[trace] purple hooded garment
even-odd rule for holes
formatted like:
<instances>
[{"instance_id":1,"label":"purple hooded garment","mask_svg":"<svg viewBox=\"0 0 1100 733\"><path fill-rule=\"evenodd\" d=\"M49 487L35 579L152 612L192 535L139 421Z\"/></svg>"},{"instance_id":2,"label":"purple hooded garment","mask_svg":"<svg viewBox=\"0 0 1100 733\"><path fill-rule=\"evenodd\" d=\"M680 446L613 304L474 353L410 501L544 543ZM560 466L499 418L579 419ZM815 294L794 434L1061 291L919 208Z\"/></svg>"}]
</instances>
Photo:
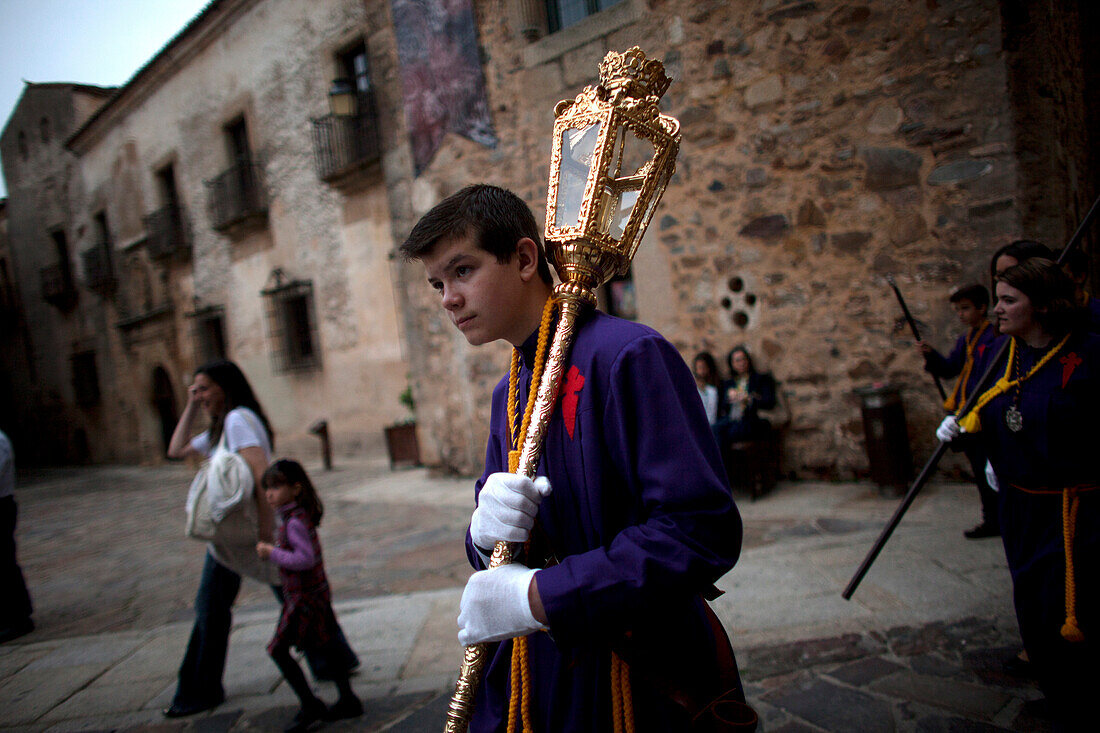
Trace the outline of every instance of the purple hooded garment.
<instances>
[{"instance_id":1,"label":"purple hooded garment","mask_svg":"<svg viewBox=\"0 0 1100 733\"><path fill-rule=\"evenodd\" d=\"M712 584L733 566L741 548L742 526L692 375L677 350L651 328L595 311L581 318L537 473L549 477L554 491L541 503L533 542L541 559L527 564L544 568L536 577L551 631L530 636L530 667L533 673L532 716L537 731L605 731L611 729L610 650L615 649L630 665L636 730L670 731L684 728L683 712L659 692L671 678L716 697L718 654L714 631L704 614L703 598L716 595ZM490 661L477 696L471 731L502 731L507 719L511 641L490 645ZM474 488L477 494L489 473L508 470L507 377L494 390L485 472ZM520 414L529 392L536 333L524 345L519 390ZM467 533L467 553L475 569L485 568Z\"/></svg>"}]
</instances>

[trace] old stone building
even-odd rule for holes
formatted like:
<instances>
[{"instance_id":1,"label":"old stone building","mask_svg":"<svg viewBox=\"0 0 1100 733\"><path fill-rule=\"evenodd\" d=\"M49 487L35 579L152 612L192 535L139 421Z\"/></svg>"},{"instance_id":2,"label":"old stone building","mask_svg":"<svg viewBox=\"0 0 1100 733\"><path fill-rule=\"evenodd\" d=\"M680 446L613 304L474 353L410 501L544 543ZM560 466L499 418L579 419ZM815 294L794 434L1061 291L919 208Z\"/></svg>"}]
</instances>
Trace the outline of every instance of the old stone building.
<instances>
[{"instance_id":1,"label":"old stone building","mask_svg":"<svg viewBox=\"0 0 1100 733\"><path fill-rule=\"evenodd\" d=\"M22 414L59 414L66 459L83 450L94 460L147 460L157 455L195 365L220 352L241 363L272 417L283 451L316 450L307 427L325 417L341 450L379 450L382 426L405 416L397 396L411 383L423 459L466 473L480 470L488 415L488 395L508 363L503 344L473 350L446 320L418 266L391 257L420 214L467 183L485 181L514 189L543 217L554 105L596 81L597 64L606 52L636 45L663 61L674 80L662 107L682 122L684 136L676 174L635 261L630 278L603 295L606 306L658 328L688 357L704 347L721 356L743 342L779 380L793 417L785 439L784 469L805 476L852 476L868 469L856 388L878 382L901 384L915 454L927 456L941 411L931 382L921 369L885 278L893 275L934 344L946 348L956 331L946 295L964 281L986 281L989 253L1021 235L1063 243L1100 188L1097 100L1086 93L1099 65L1089 39L1100 27L1096 10L1084 1L1046 7L1010 0L788 1L604 0L577 5L559 0L472 0L474 39L461 41L480 64L492 136L439 134L439 148L425 162L409 58L408 3L397 0L216 0L121 89L57 133L54 152L64 184L17 167L19 134L38 135L29 87L2 139L13 255L20 285L34 357L23 372L35 389L9 388ZM68 314L43 301L30 276L43 268L52 231L65 232L77 303ZM357 115L331 115L328 97L335 78L359 88ZM74 390L89 390L88 364L99 390L95 405Z\"/></svg>"},{"instance_id":2,"label":"old stone building","mask_svg":"<svg viewBox=\"0 0 1100 733\"><path fill-rule=\"evenodd\" d=\"M1085 95L1100 68L1090 37L1100 26L1090 3L1063 3L1043 9L1032 3L987 0L924 2L831 2L623 0L552 33L542 3L476 2L490 102L501 143L494 151L451 138L425 173L410 184L415 213L469 181L484 178L517 190L542 212L553 105L595 82L597 63L607 51L637 45L664 61L674 80L663 107L681 120L684 136L677 172L632 269L638 318L664 332L688 358L702 347L721 355L744 342L779 379L794 417L787 436L785 468L804 475L847 476L867 470L857 388L882 381L901 385L916 458L928 456L942 411L932 383L922 371L885 276L894 275L933 343L947 348L958 328L945 301L951 289L968 281L988 282L988 258L996 247L1025 235L1055 244L1066 240L1100 188L1100 149L1090 131L1100 129L1097 102ZM423 423L443 424L440 452L467 469L480 464L480 443L463 439L463 426L485 424L486 400L447 388L456 380L484 396L504 369L505 354L473 355L445 325L413 272L405 276L411 364Z\"/></svg>"},{"instance_id":3,"label":"old stone building","mask_svg":"<svg viewBox=\"0 0 1100 733\"><path fill-rule=\"evenodd\" d=\"M74 231L70 225L72 206L71 197L78 161L63 143L111 95L113 89L71 84L29 84L0 136L0 151L9 198L6 207L7 251L0 277L10 278L4 289L13 299L5 314L0 353L0 403L4 430L13 438L20 455L31 461L46 459L70 461L87 460L90 450L89 431L95 431L106 417L99 403L94 352L102 337L101 312L79 286Z\"/></svg>"}]
</instances>

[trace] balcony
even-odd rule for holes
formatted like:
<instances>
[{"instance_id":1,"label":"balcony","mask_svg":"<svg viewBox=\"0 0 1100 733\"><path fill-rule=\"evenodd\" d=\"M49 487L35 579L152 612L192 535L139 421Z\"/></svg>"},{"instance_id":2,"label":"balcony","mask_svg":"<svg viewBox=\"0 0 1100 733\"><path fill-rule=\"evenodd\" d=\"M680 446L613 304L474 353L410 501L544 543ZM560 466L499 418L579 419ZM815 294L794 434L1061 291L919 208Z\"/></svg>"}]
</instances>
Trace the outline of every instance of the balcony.
<instances>
[{"instance_id":1,"label":"balcony","mask_svg":"<svg viewBox=\"0 0 1100 733\"><path fill-rule=\"evenodd\" d=\"M149 257L154 260L168 260L185 261L190 258L192 246L190 225L183 209L179 206L171 205L160 209L145 217L144 222L147 234L146 247Z\"/></svg>"},{"instance_id":2,"label":"balcony","mask_svg":"<svg viewBox=\"0 0 1100 733\"><path fill-rule=\"evenodd\" d=\"M223 172L214 178L205 182L208 190L208 205L212 226L217 232L230 233L241 228L250 228L266 222L268 202L259 165L252 163L241 163Z\"/></svg>"},{"instance_id":3,"label":"balcony","mask_svg":"<svg viewBox=\"0 0 1100 733\"><path fill-rule=\"evenodd\" d=\"M108 243L100 243L81 253L84 275L84 283L87 288L105 297L113 295L117 288L118 282L113 270Z\"/></svg>"},{"instance_id":4,"label":"balcony","mask_svg":"<svg viewBox=\"0 0 1100 733\"><path fill-rule=\"evenodd\" d=\"M376 116L373 111L373 105L367 104L368 112L356 115L328 115L312 120L315 158L318 177L328 183L336 183L350 174L363 169L380 159L381 149Z\"/></svg>"},{"instance_id":5,"label":"balcony","mask_svg":"<svg viewBox=\"0 0 1100 733\"><path fill-rule=\"evenodd\" d=\"M62 264L55 264L40 269L42 297L45 301L62 310L70 310L77 302L77 292L72 277L70 269Z\"/></svg>"}]
</instances>

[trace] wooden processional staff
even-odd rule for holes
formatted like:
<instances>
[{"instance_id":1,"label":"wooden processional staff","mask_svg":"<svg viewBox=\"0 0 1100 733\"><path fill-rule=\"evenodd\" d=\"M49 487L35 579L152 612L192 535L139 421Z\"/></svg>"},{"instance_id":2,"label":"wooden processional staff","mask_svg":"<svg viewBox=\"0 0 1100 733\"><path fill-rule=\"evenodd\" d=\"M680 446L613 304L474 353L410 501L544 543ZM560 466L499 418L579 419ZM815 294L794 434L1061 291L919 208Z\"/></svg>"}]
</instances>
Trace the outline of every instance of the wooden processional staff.
<instances>
[{"instance_id":1,"label":"wooden processional staff","mask_svg":"<svg viewBox=\"0 0 1100 733\"><path fill-rule=\"evenodd\" d=\"M659 101L671 82L659 60L649 58L636 46L623 53L609 52L599 66L599 84L587 87L575 99L560 101L556 107L545 226L546 251L562 282L553 290L560 307L558 324L536 396L531 423L522 450L517 473L534 478L542 451L544 441L574 337L578 315L596 303L595 290L617 274L625 274L675 168L680 138L678 120L660 113ZM458 733L468 730L474 699L487 659L488 643L466 646L458 681L447 712L446 733ZM499 542L492 553L489 569L511 563L520 546Z\"/></svg>"}]
</instances>

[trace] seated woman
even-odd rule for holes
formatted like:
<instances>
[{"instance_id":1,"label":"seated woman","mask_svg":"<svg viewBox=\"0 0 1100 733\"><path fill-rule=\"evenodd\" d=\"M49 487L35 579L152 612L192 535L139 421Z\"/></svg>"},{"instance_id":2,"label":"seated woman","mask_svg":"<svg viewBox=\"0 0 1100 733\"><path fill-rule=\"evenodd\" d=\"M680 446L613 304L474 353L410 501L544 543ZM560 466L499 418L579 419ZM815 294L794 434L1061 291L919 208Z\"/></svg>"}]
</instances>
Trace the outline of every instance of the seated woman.
<instances>
[{"instance_id":1,"label":"seated woman","mask_svg":"<svg viewBox=\"0 0 1100 733\"><path fill-rule=\"evenodd\" d=\"M774 380L770 374L757 372L745 346L736 346L726 358L730 368L731 379L724 381L719 390L718 420L714 427L715 436L724 454L730 443L758 439L766 436L770 430L769 422L759 415L757 411L771 409L776 406L776 389Z\"/></svg>"},{"instance_id":2,"label":"seated woman","mask_svg":"<svg viewBox=\"0 0 1100 733\"><path fill-rule=\"evenodd\" d=\"M716 424L718 417L718 391L719 375L716 360L709 352L704 351L697 354L693 360L693 371L698 391L706 413L708 421L712 428Z\"/></svg>"}]
</instances>

